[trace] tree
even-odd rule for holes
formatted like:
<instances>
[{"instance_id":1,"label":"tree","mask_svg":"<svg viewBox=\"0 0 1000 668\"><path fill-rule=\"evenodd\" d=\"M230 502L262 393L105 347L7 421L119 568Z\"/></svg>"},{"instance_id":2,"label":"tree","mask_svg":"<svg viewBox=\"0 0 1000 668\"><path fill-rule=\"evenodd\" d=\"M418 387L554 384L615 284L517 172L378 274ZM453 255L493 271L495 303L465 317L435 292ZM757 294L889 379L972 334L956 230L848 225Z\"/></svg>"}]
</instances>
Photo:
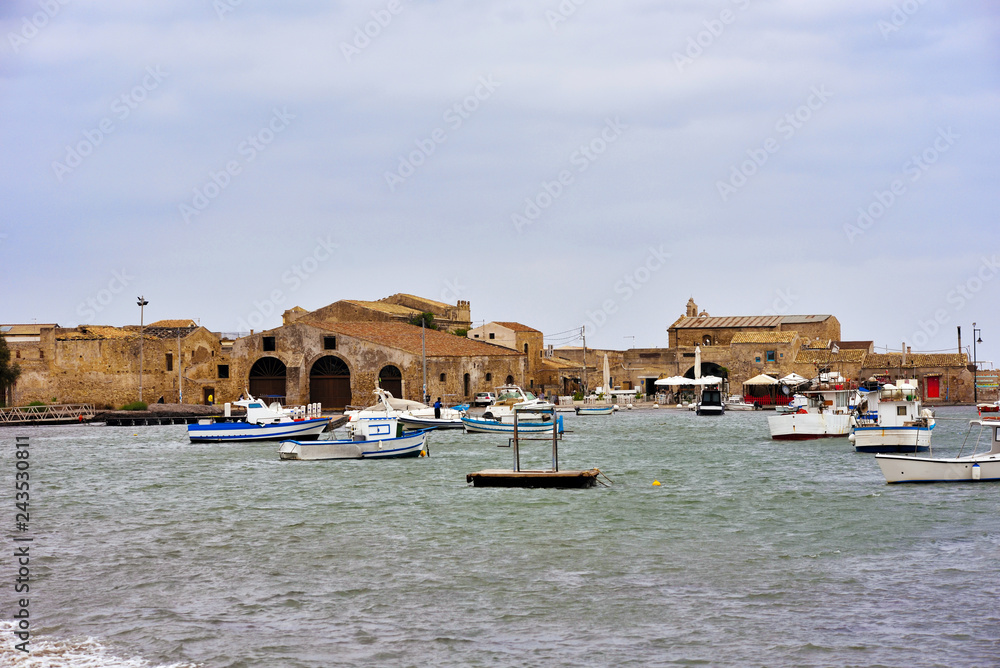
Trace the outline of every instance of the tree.
<instances>
[{"instance_id":1,"label":"tree","mask_svg":"<svg viewBox=\"0 0 1000 668\"><path fill-rule=\"evenodd\" d=\"M434 314L429 312L425 312L410 319L409 323L419 327L422 323L427 328L437 330L438 328L434 321Z\"/></svg>"},{"instance_id":2,"label":"tree","mask_svg":"<svg viewBox=\"0 0 1000 668\"><path fill-rule=\"evenodd\" d=\"M11 353L4 336L0 334L0 405L5 405L8 394L21 373L21 369L19 365L11 363Z\"/></svg>"}]
</instances>

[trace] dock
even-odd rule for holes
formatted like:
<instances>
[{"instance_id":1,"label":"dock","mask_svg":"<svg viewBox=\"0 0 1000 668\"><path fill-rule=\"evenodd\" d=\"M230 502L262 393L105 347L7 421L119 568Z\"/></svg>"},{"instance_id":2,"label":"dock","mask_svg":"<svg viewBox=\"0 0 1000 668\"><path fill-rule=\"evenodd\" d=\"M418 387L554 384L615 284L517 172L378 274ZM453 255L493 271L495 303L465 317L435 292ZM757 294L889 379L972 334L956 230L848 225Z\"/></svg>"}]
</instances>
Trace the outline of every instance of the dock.
<instances>
[{"instance_id":1,"label":"dock","mask_svg":"<svg viewBox=\"0 0 1000 668\"><path fill-rule=\"evenodd\" d=\"M575 471L571 470L560 471L544 470L522 470L488 469L468 474L466 478L467 482L477 487L555 488L572 489L594 487L597 482L597 477L600 473L599 469L592 469Z\"/></svg>"},{"instance_id":2,"label":"dock","mask_svg":"<svg viewBox=\"0 0 1000 668\"><path fill-rule=\"evenodd\" d=\"M21 407L0 408L0 426L52 425L80 423L92 420L95 414L94 406L89 404L59 404L57 405L27 406Z\"/></svg>"}]
</instances>

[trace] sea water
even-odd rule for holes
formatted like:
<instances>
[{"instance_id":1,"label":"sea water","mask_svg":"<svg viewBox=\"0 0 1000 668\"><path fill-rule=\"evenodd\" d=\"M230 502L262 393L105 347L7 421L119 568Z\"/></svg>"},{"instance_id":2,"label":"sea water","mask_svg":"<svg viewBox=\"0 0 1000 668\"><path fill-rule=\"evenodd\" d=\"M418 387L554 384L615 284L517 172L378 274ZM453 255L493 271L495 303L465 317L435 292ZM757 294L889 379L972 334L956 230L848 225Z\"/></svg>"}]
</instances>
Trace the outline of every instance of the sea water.
<instances>
[{"instance_id":1,"label":"sea water","mask_svg":"<svg viewBox=\"0 0 1000 668\"><path fill-rule=\"evenodd\" d=\"M30 436L31 512L30 654L14 649L15 564L8 556L0 562L0 665L33 666L468 666L637 666L681 664L787 666L979 666L1000 664L1000 483L887 486L872 455L856 454L846 438L793 442L770 441L764 412L733 412L719 418L664 408L588 417L566 416L567 435L558 445L561 469L599 467L614 484L587 490L481 489L466 485L465 474L486 468L510 468L514 457L503 435L432 432L428 458L373 461L280 462L276 443L191 444L184 426L113 428L96 425L0 430L4 554L14 552L14 435ZM939 408L934 455L957 455L974 410ZM551 442L522 443L522 467L547 467L551 459Z\"/></svg>"}]
</instances>

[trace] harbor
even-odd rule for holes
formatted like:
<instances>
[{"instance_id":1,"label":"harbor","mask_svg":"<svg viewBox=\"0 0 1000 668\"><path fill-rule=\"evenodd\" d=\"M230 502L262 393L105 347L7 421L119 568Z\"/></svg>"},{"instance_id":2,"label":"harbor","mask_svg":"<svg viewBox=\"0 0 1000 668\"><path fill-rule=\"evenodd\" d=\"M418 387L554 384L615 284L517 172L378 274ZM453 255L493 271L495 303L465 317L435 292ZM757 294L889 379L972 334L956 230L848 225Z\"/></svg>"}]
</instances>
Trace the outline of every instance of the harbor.
<instances>
[{"instance_id":1,"label":"harbor","mask_svg":"<svg viewBox=\"0 0 1000 668\"><path fill-rule=\"evenodd\" d=\"M686 410L648 409L592 418L569 415L559 454L568 467L599 466L615 483L586 490L472 488L464 478L471 471L512 466L507 436L432 431L429 459L281 462L275 443L190 444L184 427L29 427L33 465L45 482L45 513L36 520L46 555L35 604L43 612L33 638L39 651L101 651L102 665L199 666L321 665L331 656L341 665L665 665L699 663L710 665L823 665L991 665L1000 639L991 611L1000 594L997 538L1000 534L1000 497L995 484L888 486L871 455L857 453L846 439L773 441L763 412L748 411L707 418ZM934 452L958 455L974 408L939 408ZM524 468L548 468L549 445L539 442L521 452ZM0 664L11 665L12 647L5 643Z\"/></svg>"}]
</instances>

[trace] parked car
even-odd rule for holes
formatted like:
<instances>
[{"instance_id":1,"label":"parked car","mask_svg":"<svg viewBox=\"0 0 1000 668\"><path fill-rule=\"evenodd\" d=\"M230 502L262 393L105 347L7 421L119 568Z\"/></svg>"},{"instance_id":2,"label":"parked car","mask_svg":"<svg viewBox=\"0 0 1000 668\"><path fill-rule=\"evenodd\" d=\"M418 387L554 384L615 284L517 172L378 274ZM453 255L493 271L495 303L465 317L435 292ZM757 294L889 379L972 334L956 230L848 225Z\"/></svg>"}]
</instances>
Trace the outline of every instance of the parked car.
<instances>
[{"instance_id":1,"label":"parked car","mask_svg":"<svg viewBox=\"0 0 1000 668\"><path fill-rule=\"evenodd\" d=\"M495 394L491 392L480 392L475 395L473 402L473 406L479 407L482 406L490 406L495 402L496 398Z\"/></svg>"}]
</instances>

